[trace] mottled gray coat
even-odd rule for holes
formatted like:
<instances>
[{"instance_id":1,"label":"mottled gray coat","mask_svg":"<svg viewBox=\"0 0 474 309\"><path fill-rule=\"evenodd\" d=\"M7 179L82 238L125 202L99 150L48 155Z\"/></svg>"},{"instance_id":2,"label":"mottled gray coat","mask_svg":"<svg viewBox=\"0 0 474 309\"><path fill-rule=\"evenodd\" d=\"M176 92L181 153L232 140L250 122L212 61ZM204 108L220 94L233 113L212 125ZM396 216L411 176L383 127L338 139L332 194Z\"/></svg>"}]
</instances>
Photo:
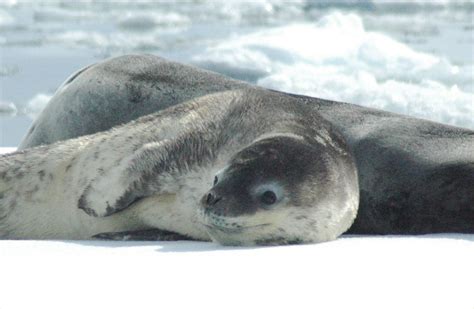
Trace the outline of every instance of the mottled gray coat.
<instances>
[{"instance_id":1,"label":"mottled gray coat","mask_svg":"<svg viewBox=\"0 0 474 309\"><path fill-rule=\"evenodd\" d=\"M280 96L291 95L300 104L309 105L340 131L352 150L356 160L359 173L360 191L360 207L358 216L350 232L383 234L392 233L411 234L437 232L474 232L474 135L473 131L355 105L302 96L281 93ZM249 88L248 84L227 78L221 75L173 62L152 55L129 55L111 59L94 65L74 76L61 87L33 126L20 147L24 148L105 130L116 125L193 98L223 90Z\"/></svg>"},{"instance_id":2,"label":"mottled gray coat","mask_svg":"<svg viewBox=\"0 0 474 309\"><path fill-rule=\"evenodd\" d=\"M357 213L359 194L357 175L354 160L343 138L313 109L306 105L297 104L293 98L264 90L247 88L208 95L169 108L106 131L28 149L0 157L0 238L67 239L88 239L97 234L110 233L154 229L174 233L194 239L214 239L223 244L242 245L321 242L334 239L350 227Z\"/></svg>"}]
</instances>

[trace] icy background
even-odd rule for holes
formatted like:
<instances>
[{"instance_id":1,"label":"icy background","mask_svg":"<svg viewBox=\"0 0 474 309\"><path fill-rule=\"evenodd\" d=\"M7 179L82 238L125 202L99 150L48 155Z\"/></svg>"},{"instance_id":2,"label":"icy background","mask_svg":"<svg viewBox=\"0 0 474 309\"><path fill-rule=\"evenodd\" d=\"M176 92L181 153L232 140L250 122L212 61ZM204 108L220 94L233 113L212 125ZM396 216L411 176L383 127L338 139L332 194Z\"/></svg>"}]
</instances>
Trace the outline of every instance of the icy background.
<instances>
[{"instance_id":1,"label":"icy background","mask_svg":"<svg viewBox=\"0 0 474 309\"><path fill-rule=\"evenodd\" d=\"M381 108L474 129L473 85L474 5L466 1L415 1L401 3L392 1L291 1L189 1L152 3L147 1L44 1L0 0L0 146L16 146L34 118L41 110L59 85L74 71L88 64L119 54L145 52L196 65L267 87ZM473 309L474 239L473 235L445 234L414 237L346 237L325 244L263 248L225 248L213 243L189 242L71 242L46 241L0 241L0 309L31 308L362 308L433 308ZM0 153L15 150L0 147Z\"/></svg>"},{"instance_id":2,"label":"icy background","mask_svg":"<svg viewBox=\"0 0 474 309\"><path fill-rule=\"evenodd\" d=\"M113 56L129 53L151 53L210 69L269 88L359 104L474 129L474 36L474 2L453 0L433 1L307 1L256 0L252 1L168 1L157 3L146 1L104 1L0 0L0 146L17 146L33 118L38 114L59 85L74 71L88 64Z\"/></svg>"}]
</instances>

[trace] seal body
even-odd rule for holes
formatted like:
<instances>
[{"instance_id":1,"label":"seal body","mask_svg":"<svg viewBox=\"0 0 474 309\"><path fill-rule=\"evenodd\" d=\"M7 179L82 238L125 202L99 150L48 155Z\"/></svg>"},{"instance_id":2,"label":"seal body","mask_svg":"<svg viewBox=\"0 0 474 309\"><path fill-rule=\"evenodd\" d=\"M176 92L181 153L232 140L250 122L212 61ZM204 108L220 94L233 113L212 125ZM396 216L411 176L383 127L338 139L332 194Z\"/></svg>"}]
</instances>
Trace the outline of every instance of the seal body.
<instances>
[{"instance_id":1,"label":"seal body","mask_svg":"<svg viewBox=\"0 0 474 309\"><path fill-rule=\"evenodd\" d=\"M243 90L234 90L201 97L141 118L110 130L29 149L0 157L0 237L12 239L88 239L98 234L155 229L206 241L211 238L223 244L240 245L320 242L334 239L350 227L356 215L359 197L358 181L354 160L343 138L318 113L308 106L296 104L293 98L263 90L250 88Z\"/></svg>"},{"instance_id":2,"label":"seal body","mask_svg":"<svg viewBox=\"0 0 474 309\"><path fill-rule=\"evenodd\" d=\"M360 193L359 213L349 233L412 234L442 232L474 232L474 135L473 131L350 104L291 94L276 92L281 97L291 96L297 104L306 105L320 113L331 125L339 130L353 152L359 173ZM253 86L210 72L148 55L130 55L111 59L89 67L60 88L47 107L34 124L22 143L21 149L105 130L134 118L181 103L185 100L229 89L249 89Z\"/></svg>"},{"instance_id":3,"label":"seal body","mask_svg":"<svg viewBox=\"0 0 474 309\"><path fill-rule=\"evenodd\" d=\"M228 79L224 79L221 75L173 62L151 55L130 55L112 59L86 67L71 75L59 88L53 97L34 123L18 148L22 149L107 130L113 127L191 99L215 92L248 87L248 84Z\"/></svg>"}]
</instances>

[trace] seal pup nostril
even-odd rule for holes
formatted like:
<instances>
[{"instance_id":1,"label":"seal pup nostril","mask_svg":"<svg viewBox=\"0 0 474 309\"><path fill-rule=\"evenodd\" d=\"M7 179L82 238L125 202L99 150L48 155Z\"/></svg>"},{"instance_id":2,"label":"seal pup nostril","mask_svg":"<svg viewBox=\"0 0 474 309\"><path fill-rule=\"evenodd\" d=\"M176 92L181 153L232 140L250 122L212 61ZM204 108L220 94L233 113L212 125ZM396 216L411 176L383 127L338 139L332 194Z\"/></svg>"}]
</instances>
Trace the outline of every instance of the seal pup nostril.
<instances>
[{"instance_id":1,"label":"seal pup nostril","mask_svg":"<svg viewBox=\"0 0 474 309\"><path fill-rule=\"evenodd\" d=\"M205 202L206 205L208 206L212 206L214 205L222 199L222 197L217 196L215 193L211 192L209 192L206 197Z\"/></svg>"}]
</instances>

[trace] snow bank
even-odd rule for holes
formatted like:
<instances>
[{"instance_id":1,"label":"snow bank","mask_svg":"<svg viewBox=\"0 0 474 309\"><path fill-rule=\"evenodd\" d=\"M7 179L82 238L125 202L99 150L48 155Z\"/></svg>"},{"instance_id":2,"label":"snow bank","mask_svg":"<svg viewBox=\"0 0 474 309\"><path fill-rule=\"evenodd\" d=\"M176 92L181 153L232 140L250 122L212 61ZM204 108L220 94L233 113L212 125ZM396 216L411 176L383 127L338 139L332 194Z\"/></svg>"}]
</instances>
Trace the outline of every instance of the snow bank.
<instances>
[{"instance_id":1,"label":"snow bank","mask_svg":"<svg viewBox=\"0 0 474 309\"><path fill-rule=\"evenodd\" d=\"M16 147L0 147L0 155L3 154L15 151L16 149Z\"/></svg>"},{"instance_id":2,"label":"snow bank","mask_svg":"<svg viewBox=\"0 0 474 309\"><path fill-rule=\"evenodd\" d=\"M49 102L49 101L52 97L53 96L49 94L39 93L29 100L24 110L24 113L29 117L34 120L41 112L46 106Z\"/></svg>"},{"instance_id":3,"label":"snow bank","mask_svg":"<svg viewBox=\"0 0 474 309\"><path fill-rule=\"evenodd\" d=\"M178 26L182 26L190 23L190 19L188 17L175 13L162 14L155 12L148 12L146 13L136 14L130 13L126 14L119 19L118 24L121 28L134 31L147 31L152 30L159 26L167 26L171 25Z\"/></svg>"},{"instance_id":4,"label":"snow bank","mask_svg":"<svg viewBox=\"0 0 474 309\"><path fill-rule=\"evenodd\" d=\"M472 49L472 5L461 0L398 2L383 0L362 1L346 0L333 2L301 0L288 2L280 0L186 2L182 4L177 2L154 3L149 1L106 1L92 0L85 2L11 0L0 2L0 45L8 47L51 48L55 50L65 48L79 48L100 58L122 54L147 52L194 64L267 87L280 90L359 104L474 129L474 64L468 50ZM16 73L12 65L0 68L0 75L9 76ZM3 101L13 101L21 114L26 103L7 97ZM56 88L58 84L53 84L38 92ZM72 72L64 72L65 77Z\"/></svg>"},{"instance_id":5,"label":"snow bank","mask_svg":"<svg viewBox=\"0 0 474 309\"><path fill-rule=\"evenodd\" d=\"M17 105L12 102L5 102L0 100L0 117L6 115L14 116L19 114L20 115L26 115L33 120L37 117L46 106L50 102L48 101L52 98L52 94L39 93L26 102L26 106L18 108Z\"/></svg>"},{"instance_id":6,"label":"snow bank","mask_svg":"<svg viewBox=\"0 0 474 309\"><path fill-rule=\"evenodd\" d=\"M14 116L17 112L17 108L15 104L12 102L8 102L0 101L0 116L4 116L2 114L10 115Z\"/></svg>"},{"instance_id":7,"label":"snow bank","mask_svg":"<svg viewBox=\"0 0 474 309\"><path fill-rule=\"evenodd\" d=\"M0 9L0 26L4 27L7 26L8 26L14 23L14 17L11 16L7 11L3 10Z\"/></svg>"},{"instance_id":8,"label":"snow bank","mask_svg":"<svg viewBox=\"0 0 474 309\"><path fill-rule=\"evenodd\" d=\"M315 23L305 23L264 30L246 35L238 36L226 42L208 48L201 53L193 57L195 63L236 77L249 76L256 77L252 81L262 86L279 90L329 99L349 102L469 128L474 128L474 94L468 90L473 80L472 65L458 66L451 64L448 60L434 55L415 51L406 45L380 33L366 31L360 17L354 14L344 14L336 12L325 16Z\"/></svg>"}]
</instances>

